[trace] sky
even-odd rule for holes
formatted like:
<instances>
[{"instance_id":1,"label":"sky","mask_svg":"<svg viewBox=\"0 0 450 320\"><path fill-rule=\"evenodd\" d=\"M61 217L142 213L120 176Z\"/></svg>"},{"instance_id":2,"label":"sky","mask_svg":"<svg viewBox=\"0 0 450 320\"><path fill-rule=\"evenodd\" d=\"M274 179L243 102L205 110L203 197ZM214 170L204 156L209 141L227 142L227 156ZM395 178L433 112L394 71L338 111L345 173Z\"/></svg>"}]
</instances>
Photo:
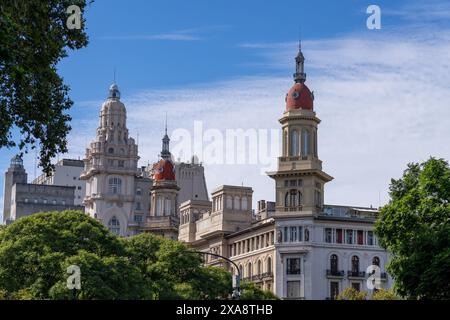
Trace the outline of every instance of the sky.
<instances>
[{"instance_id":1,"label":"sky","mask_svg":"<svg viewBox=\"0 0 450 320\"><path fill-rule=\"evenodd\" d=\"M323 162L323 170L335 178L325 186L325 203L379 207L389 200L388 189L391 178L399 178L409 162L425 161L431 156L450 160L450 4L446 1L361 1L353 0L331 1L259 1L203 0L141 1L97 0L85 9L86 29L90 43L86 48L74 51L58 65L59 72L70 87L72 128L69 138L69 152L59 158L83 158L86 144L94 139L100 108L115 77L127 109L127 124L131 136L139 140L140 166L158 160L166 113L172 150L176 151L192 145L178 139L180 131L194 133L195 126L202 125L204 145L211 133L226 135L226 130L245 130L275 133L268 146L272 149L268 156L258 156L256 163L216 163L201 153L209 192L221 184L252 186L254 190L254 202L260 199L274 200L274 182L263 173L274 168L278 151L279 120L285 108L284 97L293 83L294 60L301 37L307 76L306 84L315 94L314 108L321 121L319 128L319 156ZM365 24L369 15L366 10L373 3L381 8L381 30L369 30ZM24 156L24 163L30 180L41 172L35 166L35 156L33 152ZM0 149L0 168L4 172L18 149ZM247 146L251 153L260 153L264 136L258 135L258 145ZM189 161L191 154L174 152L182 160ZM0 195L3 195L3 174L0 178ZM0 197L0 213L4 208Z\"/></svg>"}]
</instances>

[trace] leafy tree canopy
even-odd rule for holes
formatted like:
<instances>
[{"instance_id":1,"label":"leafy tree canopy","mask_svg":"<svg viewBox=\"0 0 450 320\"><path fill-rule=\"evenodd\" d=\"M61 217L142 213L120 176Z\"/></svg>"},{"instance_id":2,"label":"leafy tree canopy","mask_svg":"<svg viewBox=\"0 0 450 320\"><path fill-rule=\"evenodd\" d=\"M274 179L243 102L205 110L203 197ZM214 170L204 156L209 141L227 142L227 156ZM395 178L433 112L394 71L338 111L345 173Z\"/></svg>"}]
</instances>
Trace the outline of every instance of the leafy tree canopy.
<instances>
[{"instance_id":1,"label":"leafy tree canopy","mask_svg":"<svg viewBox=\"0 0 450 320\"><path fill-rule=\"evenodd\" d=\"M395 286L398 293L402 296L412 299L450 299L450 209L449 205L450 193L450 170L448 162L443 159L431 158L423 163L411 163L404 172L403 177L397 180L392 179L390 187L391 202L381 209L380 217L376 224L376 231L380 240L380 244L390 252L393 256L388 266L388 270L395 280Z\"/></svg>"},{"instance_id":2,"label":"leafy tree canopy","mask_svg":"<svg viewBox=\"0 0 450 320\"><path fill-rule=\"evenodd\" d=\"M71 118L66 112L73 104L68 95L69 89L57 72L57 65L60 60L67 56L67 49L75 50L86 46L88 42L85 30L85 22L81 14L81 29L69 29L66 24L70 14L66 13L69 6L77 5L83 13L88 1L84 0L58 0L36 1L2 0L0 6L0 148L18 146L21 151L27 152L30 145L32 149L40 145L40 164L47 173L51 171L51 159L59 153L67 152L67 141L66 137L71 128L69 124ZM20 132L20 138L13 136L13 128L17 128Z\"/></svg>"}]
</instances>

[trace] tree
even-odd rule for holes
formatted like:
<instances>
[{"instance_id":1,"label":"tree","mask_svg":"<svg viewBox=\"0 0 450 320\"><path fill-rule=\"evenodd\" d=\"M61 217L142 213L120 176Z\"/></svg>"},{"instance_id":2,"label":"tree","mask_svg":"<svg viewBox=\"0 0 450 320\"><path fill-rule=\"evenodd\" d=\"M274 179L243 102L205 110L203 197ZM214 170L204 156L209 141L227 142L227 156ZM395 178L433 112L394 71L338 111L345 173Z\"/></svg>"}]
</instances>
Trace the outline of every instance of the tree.
<instances>
[{"instance_id":1,"label":"tree","mask_svg":"<svg viewBox=\"0 0 450 320\"><path fill-rule=\"evenodd\" d=\"M346 287L336 298L336 300L366 300L367 294L367 293L363 291L359 291L352 287Z\"/></svg>"},{"instance_id":2,"label":"tree","mask_svg":"<svg viewBox=\"0 0 450 320\"><path fill-rule=\"evenodd\" d=\"M392 291L394 290L387 290L382 288L377 290L373 293L373 294L371 298L373 300L397 300L401 299Z\"/></svg>"},{"instance_id":3,"label":"tree","mask_svg":"<svg viewBox=\"0 0 450 320\"><path fill-rule=\"evenodd\" d=\"M51 170L51 159L59 153L67 152L67 135L71 128L69 124L71 118L66 112L73 104L68 95L69 87L63 83L63 79L57 74L57 65L60 60L67 56L67 48L72 50L79 49L86 46L88 42L87 36L84 31L85 21L81 15L81 29L70 29L65 25L70 15L66 12L69 6L77 5L83 13L87 0L57 0L35 1L1 0L0 9L0 148L18 146L21 151L27 152L30 145L32 149L40 145L40 165L48 174ZM21 138L17 140L13 136L13 128L17 128L20 132Z\"/></svg>"},{"instance_id":4,"label":"tree","mask_svg":"<svg viewBox=\"0 0 450 320\"><path fill-rule=\"evenodd\" d=\"M145 297L145 292L141 285L140 274L138 268L132 265L126 257L123 243L99 222L83 213L76 211L64 211L62 212L39 213L19 219L0 232L0 288L6 291L11 298L20 296L31 297L35 299L62 298L71 296L72 292L66 288L67 267L72 264L78 265L81 269L82 288L78 293L79 298L107 298L111 299Z\"/></svg>"},{"instance_id":5,"label":"tree","mask_svg":"<svg viewBox=\"0 0 450 320\"><path fill-rule=\"evenodd\" d=\"M270 291L261 289L256 286L255 283L245 281L241 283L241 297L239 297L243 300L277 300L278 298L277 296Z\"/></svg>"},{"instance_id":6,"label":"tree","mask_svg":"<svg viewBox=\"0 0 450 320\"><path fill-rule=\"evenodd\" d=\"M450 171L449 164L443 159L431 158L422 164L414 163L409 164L401 179L396 180L392 179L390 187L390 202L381 209L380 216L376 224L376 232L380 241L380 245L391 252L393 256L387 268L394 279L396 291L402 296L411 299L450 299L450 209L449 205L450 193Z\"/></svg>"}]
</instances>

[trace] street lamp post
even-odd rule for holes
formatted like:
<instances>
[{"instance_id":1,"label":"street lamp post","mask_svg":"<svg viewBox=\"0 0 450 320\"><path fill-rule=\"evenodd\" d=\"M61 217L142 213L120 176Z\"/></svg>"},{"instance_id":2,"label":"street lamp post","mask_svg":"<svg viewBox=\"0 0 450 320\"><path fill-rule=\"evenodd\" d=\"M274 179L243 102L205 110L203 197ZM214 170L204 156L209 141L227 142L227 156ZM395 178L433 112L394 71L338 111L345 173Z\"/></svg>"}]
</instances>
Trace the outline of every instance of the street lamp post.
<instances>
[{"instance_id":1,"label":"street lamp post","mask_svg":"<svg viewBox=\"0 0 450 320\"><path fill-rule=\"evenodd\" d=\"M234 262L230 259L226 257L216 254L208 252L196 251L192 251L199 254L203 254L210 255L212 256L221 258L229 262L235 266L238 274L236 277L233 273L233 293L232 295L233 299L237 299L236 300L240 298L240 283L241 275L240 270L236 263Z\"/></svg>"}]
</instances>

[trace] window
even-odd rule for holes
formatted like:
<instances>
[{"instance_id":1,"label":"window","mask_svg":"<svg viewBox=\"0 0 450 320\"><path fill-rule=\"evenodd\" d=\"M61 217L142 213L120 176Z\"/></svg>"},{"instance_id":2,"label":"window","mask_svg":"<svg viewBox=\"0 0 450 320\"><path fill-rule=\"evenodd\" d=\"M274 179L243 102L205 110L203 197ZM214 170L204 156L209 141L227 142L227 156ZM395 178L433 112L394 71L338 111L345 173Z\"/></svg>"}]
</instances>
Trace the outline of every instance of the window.
<instances>
[{"instance_id":1,"label":"window","mask_svg":"<svg viewBox=\"0 0 450 320\"><path fill-rule=\"evenodd\" d=\"M297 180L290 180L290 186L293 187L297 186Z\"/></svg>"},{"instance_id":2,"label":"window","mask_svg":"<svg viewBox=\"0 0 450 320\"><path fill-rule=\"evenodd\" d=\"M47 199L43 199L43 203L46 204L47 204Z\"/></svg>"},{"instance_id":3,"label":"window","mask_svg":"<svg viewBox=\"0 0 450 320\"><path fill-rule=\"evenodd\" d=\"M299 154L299 143L298 134L297 130L293 130L291 131L290 148L290 156L298 156Z\"/></svg>"},{"instance_id":4,"label":"window","mask_svg":"<svg viewBox=\"0 0 450 320\"><path fill-rule=\"evenodd\" d=\"M303 146L302 155L305 156L309 155L310 153L310 135L309 131L305 129L304 131L303 129Z\"/></svg>"},{"instance_id":5,"label":"window","mask_svg":"<svg viewBox=\"0 0 450 320\"><path fill-rule=\"evenodd\" d=\"M55 205L56 205L57 201L56 200L52 200L52 204Z\"/></svg>"},{"instance_id":6,"label":"window","mask_svg":"<svg viewBox=\"0 0 450 320\"><path fill-rule=\"evenodd\" d=\"M284 186L287 187L289 186L289 180L284 180Z\"/></svg>"},{"instance_id":7,"label":"window","mask_svg":"<svg viewBox=\"0 0 450 320\"><path fill-rule=\"evenodd\" d=\"M330 283L330 299L334 301L339 294L339 282L333 281L331 282Z\"/></svg>"},{"instance_id":8,"label":"window","mask_svg":"<svg viewBox=\"0 0 450 320\"><path fill-rule=\"evenodd\" d=\"M353 256L351 260L352 273L359 273L359 257L357 256Z\"/></svg>"},{"instance_id":9,"label":"window","mask_svg":"<svg viewBox=\"0 0 450 320\"><path fill-rule=\"evenodd\" d=\"M358 230L357 233L357 244L359 245L363 245L364 242L363 239L364 232L362 230Z\"/></svg>"},{"instance_id":10,"label":"window","mask_svg":"<svg viewBox=\"0 0 450 320\"><path fill-rule=\"evenodd\" d=\"M379 257L375 256L376 257L373 257L372 261L372 265L376 265L376 266L380 267L380 261Z\"/></svg>"},{"instance_id":11,"label":"window","mask_svg":"<svg viewBox=\"0 0 450 320\"><path fill-rule=\"evenodd\" d=\"M267 272L270 272L268 273L272 272L272 261L271 257L268 257L267 262Z\"/></svg>"},{"instance_id":12,"label":"window","mask_svg":"<svg viewBox=\"0 0 450 320\"><path fill-rule=\"evenodd\" d=\"M141 203L140 202L136 202L136 210L141 210Z\"/></svg>"},{"instance_id":13,"label":"window","mask_svg":"<svg viewBox=\"0 0 450 320\"><path fill-rule=\"evenodd\" d=\"M300 298L300 281L287 281L287 298Z\"/></svg>"},{"instance_id":14,"label":"window","mask_svg":"<svg viewBox=\"0 0 450 320\"><path fill-rule=\"evenodd\" d=\"M250 277L252 277L252 263L249 262L247 268L247 272L248 272L247 276Z\"/></svg>"},{"instance_id":15,"label":"window","mask_svg":"<svg viewBox=\"0 0 450 320\"><path fill-rule=\"evenodd\" d=\"M346 243L349 244L353 244L353 230L346 230Z\"/></svg>"},{"instance_id":16,"label":"window","mask_svg":"<svg viewBox=\"0 0 450 320\"><path fill-rule=\"evenodd\" d=\"M120 168L124 168L124 160L119 160L118 163L118 167Z\"/></svg>"},{"instance_id":17,"label":"window","mask_svg":"<svg viewBox=\"0 0 450 320\"><path fill-rule=\"evenodd\" d=\"M136 191L136 195L140 195L138 196L142 195L142 189L141 188L137 188Z\"/></svg>"},{"instance_id":18,"label":"window","mask_svg":"<svg viewBox=\"0 0 450 320\"><path fill-rule=\"evenodd\" d=\"M25 198L24 201L26 203L28 203L29 199L27 198Z\"/></svg>"},{"instance_id":19,"label":"window","mask_svg":"<svg viewBox=\"0 0 450 320\"><path fill-rule=\"evenodd\" d=\"M342 229L336 229L336 243L342 243L343 238L343 234Z\"/></svg>"},{"instance_id":20,"label":"window","mask_svg":"<svg viewBox=\"0 0 450 320\"><path fill-rule=\"evenodd\" d=\"M38 203L38 199L34 199L34 203Z\"/></svg>"},{"instance_id":21,"label":"window","mask_svg":"<svg viewBox=\"0 0 450 320\"><path fill-rule=\"evenodd\" d=\"M298 229L298 237L299 241L303 241L303 230L302 226L299 226Z\"/></svg>"},{"instance_id":22,"label":"window","mask_svg":"<svg viewBox=\"0 0 450 320\"><path fill-rule=\"evenodd\" d=\"M240 198L237 196L235 196L234 199L234 209L236 210L240 210Z\"/></svg>"},{"instance_id":23,"label":"window","mask_svg":"<svg viewBox=\"0 0 450 320\"><path fill-rule=\"evenodd\" d=\"M373 231L368 231L367 234L367 245L374 245L374 242Z\"/></svg>"},{"instance_id":24,"label":"window","mask_svg":"<svg viewBox=\"0 0 450 320\"><path fill-rule=\"evenodd\" d=\"M338 256L336 254L332 254L330 258L330 269L332 274L337 274L338 272Z\"/></svg>"},{"instance_id":25,"label":"window","mask_svg":"<svg viewBox=\"0 0 450 320\"><path fill-rule=\"evenodd\" d=\"M80 190L83 188L80 186L78 186L77 189Z\"/></svg>"},{"instance_id":26,"label":"window","mask_svg":"<svg viewBox=\"0 0 450 320\"><path fill-rule=\"evenodd\" d=\"M260 275L262 274L262 264L261 260L258 260L257 269L257 274Z\"/></svg>"},{"instance_id":27,"label":"window","mask_svg":"<svg viewBox=\"0 0 450 320\"><path fill-rule=\"evenodd\" d=\"M122 182L120 178L109 178L109 193L112 194L120 194L121 192L121 188Z\"/></svg>"},{"instance_id":28,"label":"window","mask_svg":"<svg viewBox=\"0 0 450 320\"><path fill-rule=\"evenodd\" d=\"M109 154L113 154L114 153L114 149L113 148L109 148L108 151Z\"/></svg>"},{"instance_id":29,"label":"window","mask_svg":"<svg viewBox=\"0 0 450 320\"><path fill-rule=\"evenodd\" d=\"M360 291L360 283L358 282L352 282L352 288L356 290L356 291Z\"/></svg>"},{"instance_id":30,"label":"window","mask_svg":"<svg viewBox=\"0 0 450 320\"><path fill-rule=\"evenodd\" d=\"M328 243L332 243L332 229L330 228L325 228L325 242Z\"/></svg>"},{"instance_id":31,"label":"window","mask_svg":"<svg viewBox=\"0 0 450 320\"><path fill-rule=\"evenodd\" d=\"M297 227L290 227L290 242L297 242Z\"/></svg>"},{"instance_id":32,"label":"window","mask_svg":"<svg viewBox=\"0 0 450 320\"><path fill-rule=\"evenodd\" d=\"M62 200L62 205L66 205L66 204L65 200Z\"/></svg>"},{"instance_id":33,"label":"window","mask_svg":"<svg viewBox=\"0 0 450 320\"><path fill-rule=\"evenodd\" d=\"M309 231L306 227L305 229L305 242L308 242L309 240Z\"/></svg>"},{"instance_id":34,"label":"window","mask_svg":"<svg viewBox=\"0 0 450 320\"><path fill-rule=\"evenodd\" d=\"M315 205L320 207L321 205L321 192L317 190L315 190Z\"/></svg>"},{"instance_id":35,"label":"window","mask_svg":"<svg viewBox=\"0 0 450 320\"><path fill-rule=\"evenodd\" d=\"M247 197L243 197L242 200L242 210L247 210L248 208L248 202Z\"/></svg>"},{"instance_id":36,"label":"window","mask_svg":"<svg viewBox=\"0 0 450 320\"><path fill-rule=\"evenodd\" d=\"M143 221L143 216L141 215L134 215L134 221L139 223Z\"/></svg>"},{"instance_id":37,"label":"window","mask_svg":"<svg viewBox=\"0 0 450 320\"><path fill-rule=\"evenodd\" d=\"M283 239L284 237L283 241L285 242L288 242L288 227L284 227L284 235Z\"/></svg>"},{"instance_id":38,"label":"window","mask_svg":"<svg viewBox=\"0 0 450 320\"><path fill-rule=\"evenodd\" d=\"M109 221L108 224L108 228L113 234L120 235L120 224L118 220L114 215Z\"/></svg>"},{"instance_id":39,"label":"window","mask_svg":"<svg viewBox=\"0 0 450 320\"><path fill-rule=\"evenodd\" d=\"M227 196L226 199L226 208L228 209L232 209L232 201L233 203L232 198L231 196Z\"/></svg>"},{"instance_id":40,"label":"window","mask_svg":"<svg viewBox=\"0 0 450 320\"><path fill-rule=\"evenodd\" d=\"M295 275L300 274L301 270L300 269L300 258L287 258L287 262L286 264L287 268L286 273L288 275Z\"/></svg>"}]
</instances>

